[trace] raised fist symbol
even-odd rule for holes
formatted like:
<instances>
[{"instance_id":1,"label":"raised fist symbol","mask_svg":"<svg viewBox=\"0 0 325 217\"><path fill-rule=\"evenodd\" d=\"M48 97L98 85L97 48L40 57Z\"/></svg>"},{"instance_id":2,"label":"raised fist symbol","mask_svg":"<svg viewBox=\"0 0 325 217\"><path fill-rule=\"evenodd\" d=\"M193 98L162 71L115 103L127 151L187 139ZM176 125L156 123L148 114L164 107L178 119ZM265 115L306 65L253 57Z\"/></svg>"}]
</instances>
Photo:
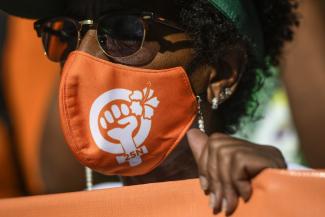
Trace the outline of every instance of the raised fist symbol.
<instances>
[{"instance_id":1,"label":"raised fist symbol","mask_svg":"<svg viewBox=\"0 0 325 217\"><path fill-rule=\"evenodd\" d=\"M107 124L114 124L115 122L124 127L118 127L111 129L107 130L107 135L116 140L120 141L121 144L126 154L131 153L131 152L136 150L136 144L134 143L132 135L134 130L137 128L138 124L137 118L132 114L130 114L130 110L128 106L124 104L123 103L120 107L117 105L113 105L110 110L105 111L104 113L104 117L101 117L100 120L101 125L104 129L108 129L109 128Z\"/></svg>"},{"instance_id":2,"label":"raised fist symbol","mask_svg":"<svg viewBox=\"0 0 325 217\"><path fill-rule=\"evenodd\" d=\"M154 109L157 108L160 103L153 90L145 87L143 90L136 90L132 91L125 89L115 89L105 92L96 99L91 108L90 115L90 127L95 144L102 150L117 155L116 159L119 164L127 162L132 166L140 165L142 162L141 156L148 153L147 147L143 144L149 134L151 127L152 118L154 115ZM114 142L107 139L107 136L114 140ZM126 103L119 103L123 101Z\"/></svg>"}]
</instances>

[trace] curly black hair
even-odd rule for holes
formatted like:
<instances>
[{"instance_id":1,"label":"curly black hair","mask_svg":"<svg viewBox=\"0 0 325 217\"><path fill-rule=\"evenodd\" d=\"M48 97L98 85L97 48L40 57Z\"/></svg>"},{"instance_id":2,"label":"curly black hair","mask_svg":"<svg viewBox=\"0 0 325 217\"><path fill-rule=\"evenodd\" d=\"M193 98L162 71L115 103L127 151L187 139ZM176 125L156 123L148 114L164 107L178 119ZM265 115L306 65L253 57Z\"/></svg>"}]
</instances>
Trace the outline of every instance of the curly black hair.
<instances>
[{"instance_id":1,"label":"curly black hair","mask_svg":"<svg viewBox=\"0 0 325 217\"><path fill-rule=\"evenodd\" d=\"M240 126L240 121L242 117L254 117L255 108L259 105L254 93L262 87L264 79L270 75L269 69L271 65L278 66L284 43L293 39L293 33L294 29L299 23L297 12L298 2L290 0L253 0L261 22L265 45L265 63L258 63L250 48L249 43L236 29L233 23L227 19L210 4L208 0L187 0L177 2L181 5L180 18L181 22L187 29L187 31L194 40L193 41L196 54L192 64L194 68L204 62L218 66L223 56L227 54L231 48L237 47L240 41L246 49L247 64L244 70L243 68L241 79L235 92L232 96L220 106L217 112L219 118L222 124L220 131L231 134L236 132Z\"/></svg>"}]
</instances>

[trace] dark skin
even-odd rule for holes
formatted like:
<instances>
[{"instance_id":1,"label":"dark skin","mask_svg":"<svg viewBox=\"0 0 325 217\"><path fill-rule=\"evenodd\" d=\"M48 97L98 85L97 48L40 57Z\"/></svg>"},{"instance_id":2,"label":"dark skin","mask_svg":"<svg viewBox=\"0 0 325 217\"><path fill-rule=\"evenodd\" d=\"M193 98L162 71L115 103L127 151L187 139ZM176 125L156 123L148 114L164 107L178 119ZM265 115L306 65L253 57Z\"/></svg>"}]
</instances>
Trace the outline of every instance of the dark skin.
<instances>
[{"instance_id":1,"label":"dark skin","mask_svg":"<svg viewBox=\"0 0 325 217\"><path fill-rule=\"evenodd\" d=\"M236 87L240 79L241 69L246 65L245 49L239 45L236 49L232 49L223 60L229 70L226 75L223 74L222 79L216 79L225 70L205 63L189 74L192 86L194 92L206 95L202 108L205 120L206 134L199 131L195 125L188 131L187 135L161 165L147 175L133 177L122 177L124 184L128 185L194 178L200 177L201 186L203 191L210 196L210 205L216 214L222 211L222 199L225 199L224 209L227 215L232 214L237 206L239 196L246 201L250 198L252 191L250 180L265 168L285 168L286 164L280 152L271 146L261 146L223 134L218 133L218 119L216 112L212 112L211 107L212 98L219 95L223 88L229 88L232 92L236 91ZM151 69L163 69L181 66L186 69L194 57L194 51L190 44L191 39L186 33L154 23L149 25L146 41L142 49L131 57L110 59L104 54L97 43L95 30L89 30L82 39L79 49L92 55L105 60L136 67ZM168 4L164 1L137 1L134 7L143 11L151 11L156 12L171 20L175 20L174 14L167 11L173 11L172 3ZM101 10L106 11L124 8L115 1L110 2L100 6L96 3L92 17L99 15ZM127 9L132 8L131 1L128 5ZM86 9L84 5L80 13Z\"/></svg>"}]
</instances>

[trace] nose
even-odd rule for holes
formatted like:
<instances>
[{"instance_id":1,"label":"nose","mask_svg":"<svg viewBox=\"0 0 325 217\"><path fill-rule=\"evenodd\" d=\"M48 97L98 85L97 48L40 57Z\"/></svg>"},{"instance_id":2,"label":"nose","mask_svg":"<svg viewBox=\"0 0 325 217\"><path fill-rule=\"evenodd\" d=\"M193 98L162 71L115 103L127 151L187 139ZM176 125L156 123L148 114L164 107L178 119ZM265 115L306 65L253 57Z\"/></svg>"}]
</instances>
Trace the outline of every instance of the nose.
<instances>
[{"instance_id":1,"label":"nose","mask_svg":"<svg viewBox=\"0 0 325 217\"><path fill-rule=\"evenodd\" d=\"M104 53L99 46L97 39L96 30L91 29L86 32L86 34L80 40L80 44L78 50L81 51L85 52L93 56L106 60L108 60L106 55Z\"/></svg>"}]
</instances>

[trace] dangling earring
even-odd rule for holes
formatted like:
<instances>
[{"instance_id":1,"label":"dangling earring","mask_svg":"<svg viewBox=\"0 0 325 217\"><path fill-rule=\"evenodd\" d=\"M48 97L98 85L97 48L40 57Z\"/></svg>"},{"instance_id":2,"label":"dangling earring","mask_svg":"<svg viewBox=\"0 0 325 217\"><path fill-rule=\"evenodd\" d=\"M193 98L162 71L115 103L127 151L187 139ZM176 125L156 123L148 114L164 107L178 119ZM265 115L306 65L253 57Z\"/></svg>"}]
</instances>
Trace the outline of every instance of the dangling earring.
<instances>
[{"instance_id":1,"label":"dangling earring","mask_svg":"<svg viewBox=\"0 0 325 217\"><path fill-rule=\"evenodd\" d=\"M213 98L212 101L212 107L211 105L212 110L217 110L220 104L230 97L232 94L232 92L230 88L226 88L222 90L219 96Z\"/></svg>"},{"instance_id":2,"label":"dangling earring","mask_svg":"<svg viewBox=\"0 0 325 217\"><path fill-rule=\"evenodd\" d=\"M198 126L201 132L205 133L204 119L203 114L201 108L202 98L201 100L200 96L197 96L198 108Z\"/></svg>"},{"instance_id":3,"label":"dangling earring","mask_svg":"<svg viewBox=\"0 0 325 217\"><path fill-rule=\"evenodd\" d=\"M212 110L217 110L219 105L219 97L214 97L212 100L212 107L211 105Z\"/></svg>"}]
</instances>

